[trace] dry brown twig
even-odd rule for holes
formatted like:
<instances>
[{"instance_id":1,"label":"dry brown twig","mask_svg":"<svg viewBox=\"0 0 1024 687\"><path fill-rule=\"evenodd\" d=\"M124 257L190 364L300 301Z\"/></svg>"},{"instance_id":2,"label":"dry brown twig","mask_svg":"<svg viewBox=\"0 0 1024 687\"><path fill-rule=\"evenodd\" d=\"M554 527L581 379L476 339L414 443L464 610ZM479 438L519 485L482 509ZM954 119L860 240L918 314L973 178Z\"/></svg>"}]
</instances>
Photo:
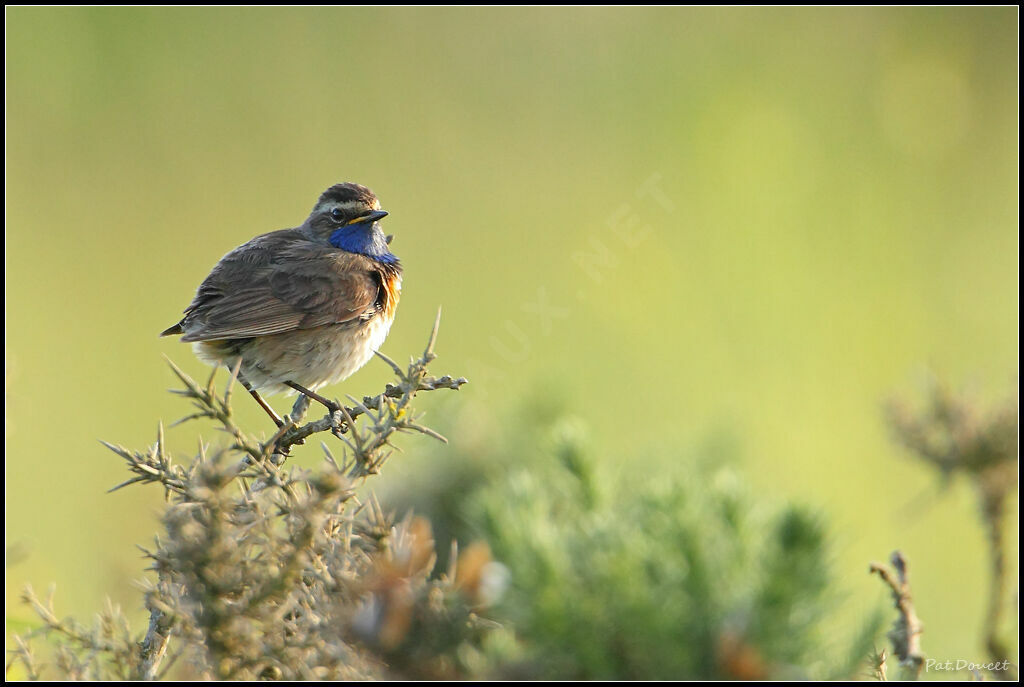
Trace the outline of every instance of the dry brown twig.
<instances>
[{"instance_id":1,"label":"dry brown twig","mask_svg":"<svg viewBox=\"0 0 1024 687\"><path fill-rule=\"evenodd\" d=\"M899 615L892 629L888 634L895 654L904 670L905 678L916 680L919 676L925 661L920 645L921 623L915 611L911 595L906 560L898 550L891 555L892 570L883 564L875 562L870 565L870 572L878 575L891 590L895 607L898 611ZM884 665L880 673L885 676Z\"/></svg>"}]
</instances>

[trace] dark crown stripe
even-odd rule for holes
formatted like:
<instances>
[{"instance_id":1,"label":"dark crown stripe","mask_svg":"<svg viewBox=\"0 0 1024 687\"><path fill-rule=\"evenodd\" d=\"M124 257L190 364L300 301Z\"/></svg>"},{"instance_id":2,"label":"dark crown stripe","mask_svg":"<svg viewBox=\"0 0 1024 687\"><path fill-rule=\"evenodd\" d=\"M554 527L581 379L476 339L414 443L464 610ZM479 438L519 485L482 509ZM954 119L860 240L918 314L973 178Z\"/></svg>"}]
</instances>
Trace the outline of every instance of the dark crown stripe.
<instances>
[{"instance_id":1,"label":"dark crown stripe","mask_svg":"<svg viewBox=\"0 0 1024 687\"><path fill-rule=\"evenodd\" d=\"M322 193L317 204L318 206L326 202L345 203L357 201L372 205L376 198L375 194L368 188L359 184L351 183L343 183L332 186Z\"/></svg>"}]
</instances>

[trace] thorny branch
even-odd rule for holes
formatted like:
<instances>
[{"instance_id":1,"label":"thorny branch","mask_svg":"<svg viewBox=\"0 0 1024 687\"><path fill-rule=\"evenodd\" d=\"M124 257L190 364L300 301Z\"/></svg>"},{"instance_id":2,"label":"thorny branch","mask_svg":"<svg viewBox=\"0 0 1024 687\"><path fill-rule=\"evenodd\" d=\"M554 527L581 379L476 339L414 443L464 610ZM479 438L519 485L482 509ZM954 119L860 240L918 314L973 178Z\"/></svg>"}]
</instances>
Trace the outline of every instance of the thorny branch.
<instances>
[{"instance_id":1,"label":"thorny branch","mask_svg":"<svg viewBox=\"0 0 1024 687\"><path fill-rule=\"evenodd\" d=\"M417 422L418 416L409 407L417 392L443 389L458 390L468 380L447 375L438 378L428 375L428 365L437 358L434 349L440 322L439 311L427 345L421 357L412 361L405 370L385 355L377 353L396 373L397 383L388 383L383 392L375 396L364 396L361 402L351 399L354 404L303 425L296 425L293 417L286 416L286 424L267 440L261 442L244 432L235 422L231 405L231 396L238 373L235 369L223 394L219 396L214 385L217 369L213 371L205 385L200 385L172 362L167 362L185 388L170 391L190 399L197 411L180 419L174 425L202 418L215 420L235 441L230 448L246 453L250 459L238 463L239 476L249 478L263 477L276 484L283 484L279 467L292 448L316 433L331 432L353 450L357 461L350 466L350 477L361 477L377 472L390 455L380 453L396 431L416 431L446 442L443 436ZM186 486L194 475L181 465L173 465L165 447L163 424L158 427L157 442L146 452L135 451L103 441L104 445L127 461L130 470L135 476L113 487L111 492L138 482L160 482L167 492L185 493ZM365 415L374 436L371 442L358 432L354 420Z\"/></svg>"}]
</instances>

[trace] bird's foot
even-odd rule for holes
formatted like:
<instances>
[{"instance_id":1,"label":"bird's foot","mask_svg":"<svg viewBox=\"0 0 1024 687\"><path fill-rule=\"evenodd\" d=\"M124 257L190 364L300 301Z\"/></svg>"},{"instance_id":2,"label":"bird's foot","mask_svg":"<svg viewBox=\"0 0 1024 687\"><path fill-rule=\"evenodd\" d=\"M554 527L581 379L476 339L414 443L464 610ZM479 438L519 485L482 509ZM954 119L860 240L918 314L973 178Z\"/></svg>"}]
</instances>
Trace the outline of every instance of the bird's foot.
<instances>
[{"instance_id":1,"label":"bird's foot","mask_svg":"<svg viewBox=\"0 0 1024 687\"><path fill-rule=\"evenodd\" d=\"M297 424L301 423L307 412L311 401L310 397L300 393L294 404L289 417Z\"/></svg>"}]
</instances>

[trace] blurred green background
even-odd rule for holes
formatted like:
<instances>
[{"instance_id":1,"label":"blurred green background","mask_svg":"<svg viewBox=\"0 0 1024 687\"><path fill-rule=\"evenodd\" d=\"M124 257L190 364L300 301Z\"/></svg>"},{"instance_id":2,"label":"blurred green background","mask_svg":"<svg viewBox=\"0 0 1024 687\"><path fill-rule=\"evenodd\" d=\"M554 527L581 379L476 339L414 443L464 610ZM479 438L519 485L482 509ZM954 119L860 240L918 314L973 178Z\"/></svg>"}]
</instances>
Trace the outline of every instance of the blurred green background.
<instances>
[{"instance_id":1,"label":"blurred green background","mask_svg":"<svg viewBox=\"0 0 1024 687\"><path fill-rule=\"evenodd\" d=\"M348 179L373 187L391 215L384 224L406 268L404 299L384 351L400 361L421 349L437 307L445 308L435 372L465 375L473 382L457 395L422 399L432 418L454 417L458 436L486 433L535 397L556 388L586 425L603 460L623 473L679 470L679 456L723 437L736 446L742 469L763 492L823 507L832 519L836 562L853 615L885 601L866 564L900 547L914 566L914 588L929 657L976 659L987 577L985 545L969 485L955 482L946 493L888 437L879 404L894 391L913 396L928 369L992 403L1015 391L1019 372L1017 8L821 9L80 9L7 9L6 506L8 621L29 617L15 602L22 585L58 583L61 612L92 613L108 594L138 614L139 552L155 530L157 489L103 493L127 475L98 438L137 447L153 440L157 422L185 415L161 353L200 376L205 369L182 344L155 335L174 321L220 255L257 234L301 223L324 187ZM329 393L371 394L389 377L385 365L373 363ZM194 428L169 431L172 447L192 452ZM241 403L238 412L250 423L266 422L256 405ZM428 439L408 436L402 444L413 455ZM402 479L401 456L387 469L390 480Z\"/></svg>"}]
</instances>

